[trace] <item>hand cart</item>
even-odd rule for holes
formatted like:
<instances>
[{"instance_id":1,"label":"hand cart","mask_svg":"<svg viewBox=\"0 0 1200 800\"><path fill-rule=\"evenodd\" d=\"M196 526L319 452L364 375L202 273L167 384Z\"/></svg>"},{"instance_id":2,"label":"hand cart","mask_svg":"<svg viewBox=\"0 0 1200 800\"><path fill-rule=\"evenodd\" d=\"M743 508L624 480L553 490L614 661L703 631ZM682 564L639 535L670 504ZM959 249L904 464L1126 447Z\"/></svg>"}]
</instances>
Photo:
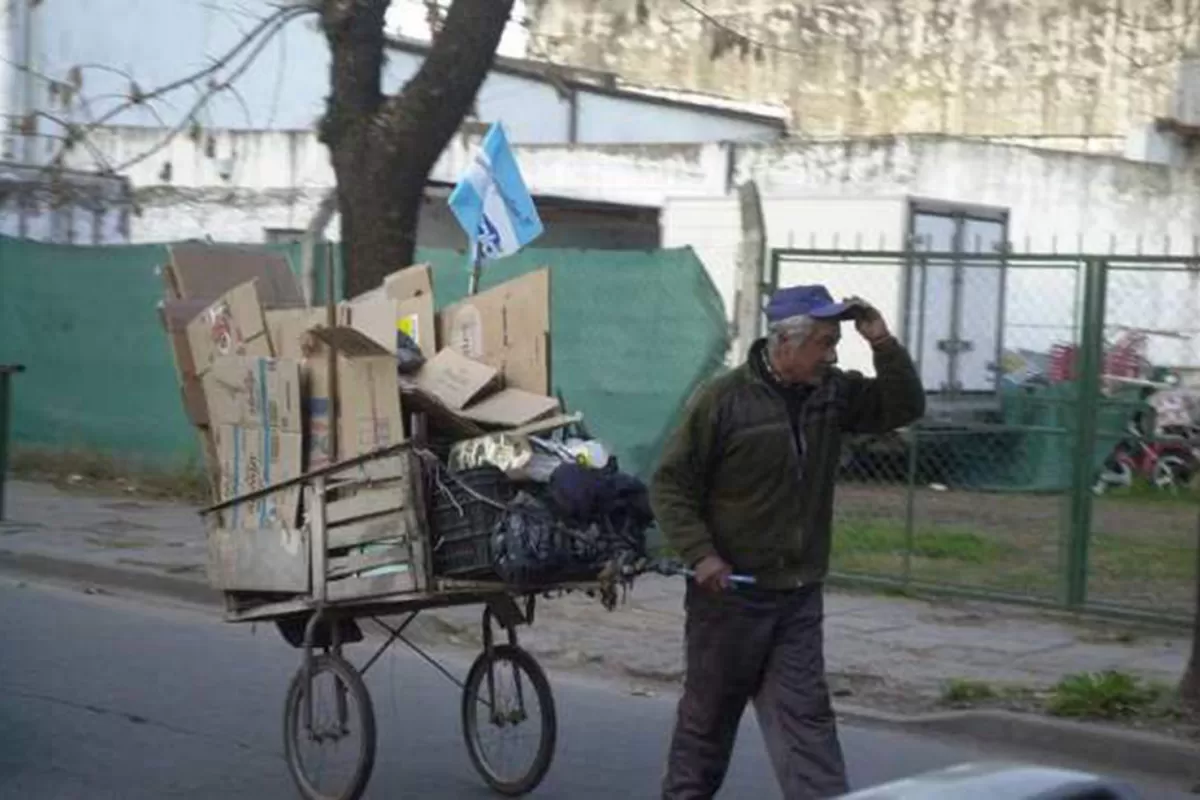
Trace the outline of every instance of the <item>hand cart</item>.
<instances>
[{"instance_id":1,"label":"hand cart","mask_svg":"<svg viewBox=\"0 0 1200 800\"><path fill-rule=\"evenodd\" d=\"M283 719L286 762L302 797L312 800L353 800L361 796L371 776L376 752L376 729L372 703L362 678L392 644L400 640L462 690L462 730L471 761L488 786L504 796L518 796L533 790L545 777L555 752L557 721L554 701L547 677L533 656L519 646L517 627L533 623L536 596L558 590L586 589L614 595L613 586L605 582L513 587L500 582L445 579L433 576L431 553L435 548L428 523L422 455L409 445L400 445L336 464L215 505L202 511L209 525L209 581L225 595L228 622L274 621L286 639L302 651L302 661L287 691ZM406 629L423 610L482 604L482 650L462 682L404 635ZM504 765L485 745L489 734L503 735L537 725L530 756L514 766ZM388 635L369 659L358 668L345 656L345 645L364 640L357 621L370 618ZM349 756L349 767L326 776L324 758L306 758L312 748ZM302 492L305 522L296 531L271 522L280 519L297 519Z\"/></svg>"}]
</instances>

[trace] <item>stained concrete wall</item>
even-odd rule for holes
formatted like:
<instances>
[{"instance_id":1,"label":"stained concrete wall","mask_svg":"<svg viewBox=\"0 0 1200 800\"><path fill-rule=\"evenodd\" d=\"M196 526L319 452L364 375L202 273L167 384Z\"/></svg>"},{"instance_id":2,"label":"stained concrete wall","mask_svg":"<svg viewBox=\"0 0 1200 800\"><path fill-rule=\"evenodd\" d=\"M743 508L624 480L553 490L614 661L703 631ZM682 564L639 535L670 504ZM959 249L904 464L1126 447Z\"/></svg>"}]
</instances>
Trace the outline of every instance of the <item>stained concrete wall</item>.
<instances>
[{"instance_id":1,"label":"stained concrete wall","mask_svg":"<svg viewBox=\"0 0 1200 800\"><path fill-rule=\"evenodd\" d=\"M1125 135L1133 126L1167 110L1180 54L1196 37L1200 16L1194 0L1167 3L1151 0L849 0L841 2L758 0L708 0L700 5L721 25L712 24L677 0L531 0L533 43L546 57L583 66L613 70L634 81L716 91L743 98L784 102L793 110L793 130L816 134L929 133L1016 135ZM745 33L753 42L731 35L720 26Z\"/></svg>"}]
</instances>

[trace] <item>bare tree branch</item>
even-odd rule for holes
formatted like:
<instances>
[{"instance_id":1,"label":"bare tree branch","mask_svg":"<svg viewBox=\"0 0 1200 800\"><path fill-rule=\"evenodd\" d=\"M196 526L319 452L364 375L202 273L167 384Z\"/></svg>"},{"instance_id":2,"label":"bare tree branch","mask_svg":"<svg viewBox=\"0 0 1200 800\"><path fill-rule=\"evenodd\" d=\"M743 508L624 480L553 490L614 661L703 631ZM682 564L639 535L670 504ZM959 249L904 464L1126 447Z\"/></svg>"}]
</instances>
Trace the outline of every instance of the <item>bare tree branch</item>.
<instances>
[{"instance_id":1,"label":"bare tree branch","mask_svg":"<svg viewBox=\"0 0 1200 800\"><path fill-rule=\"evenodd\" d=\"M53 140L61 141L63 149L69 149L77 145L81 145L86 148L101 168L111 172L111 168L104 153L87 138L79 135L79 126L56 115L43 111L35 111L32 117L44 119L57 125L65 132L60 136L49 134L33 133L32 135L44 136Z\"/></svg>"},{"instance_id":2,"label":"bare tree branch","mask_svg":"<svg viewBox=\"0 0 1200 800\"><path fill-rule=\"evenodd\" d=\"M316 0L305 0L282 6L263 18L242 38L226 52L195 72L148 91L139 87L134 77L125 71L98 64L83 64L78 68L106 71L126 78L131 82L128 95L106 95L121 98L121 102L95 117L89 112L89 120L85 125L74 124L49 162L51 168L60 168L67 155L77 144L88 141L95 132L132 109L147 109L167 131L152 146L143 152L116 165L105 166L105 171L122 172L161 152L182 132L197 125L197 118L215 96L228 92L241 107L248 125L252 125L252 115L247 102L234 85L255 63L268 45L289 23L303 16L317 12ZM166 95L188 87L197 88L197 97L174 125L169 126L153 106L155 102L167 102Z\"/></svg>"},{"instance_id":3,"label":"bare tree branch","mask_svg":"<svg viewBox=\"0 0 1200 800\"><path fill-rule=\"evenodd\" d=\"M457 130L463 118L463 110L443 101L446 89L461 74L478 74L479 78L475 86L469 88L473 98L494 60L494 56L511 12L513 0L458 0L450 8L445 16L439 38L444 38L443 46L431 48L419 70L395 97L390 99L383 110L389 126L395 130L410 130L419 125L423 133L422 142L424 152L415 155L418 161L428 161L431 165ZM420 109L421 115L411 113L410 109Z\"/></svg>"},{"instance_id":4,"label":"bare tree branch","mask_svg":"<svg viewBox=\"0 0 1200 800\"><path fill-rule=\"evenodd\" d=\"M176 136L193 123L196 117L212 98L221 92L234 91L233 85L254 63L275 35L291 20L311 11L308 7L303 9L293 9L288 13L277 15L274 27L266 31L242 63L221 81L210 80L193 105L177 125L148 150L115 166L115 172L122 172L165 149ZM237 95L248 118L250 118L249 107L238 93ZM155 92L146 97L152 100ZM243 44L249 41L243 39Z\"/></svg>"}]
</instances>

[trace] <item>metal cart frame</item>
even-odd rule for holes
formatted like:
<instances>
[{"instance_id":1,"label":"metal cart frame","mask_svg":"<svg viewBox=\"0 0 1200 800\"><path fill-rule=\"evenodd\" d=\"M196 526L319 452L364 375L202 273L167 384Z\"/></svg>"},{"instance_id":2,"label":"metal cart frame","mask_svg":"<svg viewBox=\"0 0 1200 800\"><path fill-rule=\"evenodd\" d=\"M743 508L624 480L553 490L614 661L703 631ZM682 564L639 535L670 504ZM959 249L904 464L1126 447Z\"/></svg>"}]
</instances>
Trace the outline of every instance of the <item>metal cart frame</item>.
<instances>
[{"instance_id":1,"label":"metal cart frame","mask_svg":"<svg viewBox=\"0 0 1200 800\"><path fill-rule=\"evenodd\" d=\"M503 796L519 796L532 790L542 781L552 762L557 735L557 716L547 676L532 655L520 647L517 627L533 624L537 595L566 590L613 591L601 582L518 587L497 583L430 578L427 590L385 592L366 597L331 597L328 590L326 556L328 551L326 505L327 481L337 474L374 464L414 448L406 443L338 463L211 506L200 513L210 520L226 511L299 487L305 488L307 530L311 556L311 591L303 596L242 608L230 600L225 618L231 622L275 621L288 640L302 651L301 664L289 687L284 714L284 742L287 763L301 795L309 800L357 800L365 789L374 766L376 739L374 712L362 677L396 641L400 641L462 690L462 728L472 763L488 785ZM468 605L482 605L482 651L461 681L404 633L422 611ZM542 731L532 763L515 775L501 775L480 748L477 712L485 708L489 724L505 730L531 721L526 708L529 687L537 698ZM329 792L316 787L298 755L302 742L338 741L352 733L348 727L357 720L363 740L353 774ZM387 636L360 669L343 656L344 644L364 639L358 620L372 619ZM315 682L319 674L331 672L337 683L335 691L336 720L332 728L322 728L314 717ZM511 669L516 697L516 709L502 709L496 692L497 680L507 672L497 667L506 662ZM420 481L411 481L420 533L428 539L423 493ZM389 624L383 617L404 616L399 625ZM497 643L494 628L498 625L507 638ZM212 532L210 526L210 581L212 577ZM350 702L359 707L356 719L350 712Z\"/></svg>"}]
</instances>

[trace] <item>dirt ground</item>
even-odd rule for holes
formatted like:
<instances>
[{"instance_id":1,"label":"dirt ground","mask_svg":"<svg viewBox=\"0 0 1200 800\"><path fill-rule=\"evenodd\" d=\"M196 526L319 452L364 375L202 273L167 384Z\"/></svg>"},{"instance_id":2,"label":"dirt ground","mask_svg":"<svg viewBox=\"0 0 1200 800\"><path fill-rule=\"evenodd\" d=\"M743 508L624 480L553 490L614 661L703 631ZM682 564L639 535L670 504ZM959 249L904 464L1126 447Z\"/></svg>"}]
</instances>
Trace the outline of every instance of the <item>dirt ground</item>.
<instances>
[{"instance_id":1,"label":"dirt ground","mask_svg":"<svg viewBox=\"0 0 1200 800\"><path fill-rule=\"evenodd\" d=\"M910 502L906 487L845 483L839 486L836 502L835 568L848 571L899 577L907 568L913 579L969 585L1049 598L1061 595L1064 553L1069 529L1069 496L1062 494L1007 494L922 488L914 491ZM1190 613L1195 607L1198 528L1198 507L1194 501L1167 497L1106 497L1093 499L1089 555L1089 601L1178 614ZM905 524L909 512L912 518L911 552Z\"/></svg>"}]
</instances>

